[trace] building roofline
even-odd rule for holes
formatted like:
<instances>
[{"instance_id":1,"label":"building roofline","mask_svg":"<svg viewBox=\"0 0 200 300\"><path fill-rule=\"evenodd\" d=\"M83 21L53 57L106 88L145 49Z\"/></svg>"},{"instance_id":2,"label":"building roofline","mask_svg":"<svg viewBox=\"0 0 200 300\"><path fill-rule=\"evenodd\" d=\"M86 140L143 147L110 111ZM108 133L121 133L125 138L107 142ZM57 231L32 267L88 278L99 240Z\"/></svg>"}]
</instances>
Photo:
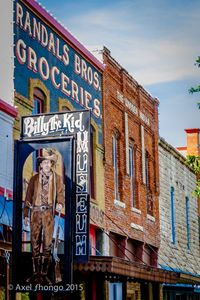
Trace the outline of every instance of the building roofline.
<instances>
[{"instance_id":1,"label":"building roofline","mask_svg":"<svg viewBox=\"0 0 200 300\"><path fill-rule=\"evenodd\" d=\"M175 157L183 164L185 165L185 167L189 169L193 174L194 172L189 166L185 164L186 158L179 152L178 151L178 150L168 143L166 141L164 138L160 137L159 140L159 145L169 152L170 153Z\"/></svg>"},{"instance_id":2,"label":"building roofline","mask_svg":"<svg viewBox=\"0 0 200 300\"><path fill-rule=\"evenodd\" d=\"M198 128L188 128L190 129L185 129L185 132L188 133L199 133L200 131L200 129Z\"/></svg>"},{"instance_id":3,"label":"building roofline","mask_svg":"<svg viewBox=\"0 0 200 300\"><path fill-rule=\"evenodd\" d=\"M182 150L187 150L187 147L185 146L180 146L182 147L178 147L174 148L181 151Z\"/></svg>"},{"instance_id":4,"label":"building roofline","mask_svg":"<svg viewBox=\"0 0 200 300\"><path fill-rule=\"evenodd\" d=\"M71 33L52 16L49 13L43 6L34 0L21 0L23 3L35 12L39 14L41 18L46 20L49 26L54 28L60 33L62 37L68 41L76 50L91 62L99 69L103 71L105 67L95 56L78 41Z\"/></svg>"},{"instance_id":5,"label":"building roofline","mask_svg":"<svg viewBox=\"0 0 200 300\"><path fill-rule=\"evenodd\" d=\"M104 46L103 48L103 52L119 70L119 71L123 72L132 83L142 91L143 94L155 104L158 106L159 104L160 103L158 98L154 97L141 86L137 81L137 80L134 79L132 75L130 75L128 71L123 67L122 66L121 64L117 62L115 58L112 57L111 52L108 48Z\"/></svg>"},{"instance_id":6,"label":"building roofline","mask_svg":"<svg viewBox=\"0 0 200 300\"><path fill-rule=\"evenodd\" d=\"M0 111L2 111L8 115L14 118L16 118L17 114L18 114L18 110L13 106L12 106L6 102L0 99Z\"/></svg>"}]
</instances>

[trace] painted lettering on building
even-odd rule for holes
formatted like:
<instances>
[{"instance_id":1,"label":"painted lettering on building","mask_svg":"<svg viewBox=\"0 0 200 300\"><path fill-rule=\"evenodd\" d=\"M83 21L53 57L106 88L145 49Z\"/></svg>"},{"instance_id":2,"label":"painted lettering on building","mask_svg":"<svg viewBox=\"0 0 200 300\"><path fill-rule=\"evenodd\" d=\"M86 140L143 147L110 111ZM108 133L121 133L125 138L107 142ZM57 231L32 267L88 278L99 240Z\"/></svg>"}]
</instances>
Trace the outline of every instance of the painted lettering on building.
<instances>
[{"instance_id":1,"label":"painted lettering on building","mask_svg":"<svg viewBox=\"0 0 200 300\"><path fill-rule=\"evenodd\" d=\"M145 124L149 126L151 125L150 118L147 116L141 111L137 108L137 106L132 103L132 101L123 96L118 90L117 92L117 100L126 106L130 112L131 112L140 118Z\"/></svg>"},{"instance_id":2,"label":"painted lettering on building","mask_svg":"<svg viewBox=\"0 0 200 300\"><path fill-rule=\"evenodd\" d=\"M16 1L14 13L15 35L15 64L16 68L15 73L15 86L17 86L17 92L25 92L24 87L20 87L27 81L22 81L22 78L28 79L29 77L40 78L50 90L54 90L59 97L65 97L71 101L74 106L80 106L85 109L91 109L92 114L95 118L100 120L102 117L102 94L101 89L102 75L98 70L59 35L53 30L42 20L20 1Z\"/></svg>"}]
</instances>

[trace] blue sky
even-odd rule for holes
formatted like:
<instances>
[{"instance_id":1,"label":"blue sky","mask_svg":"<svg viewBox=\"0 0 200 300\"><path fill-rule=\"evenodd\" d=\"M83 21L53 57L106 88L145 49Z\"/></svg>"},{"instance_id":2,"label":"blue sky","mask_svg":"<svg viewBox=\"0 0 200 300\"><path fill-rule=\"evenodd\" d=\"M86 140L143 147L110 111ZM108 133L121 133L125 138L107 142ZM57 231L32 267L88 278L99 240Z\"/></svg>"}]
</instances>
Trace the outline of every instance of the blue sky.
<instances>
[{"instance_id":1,"label":"blue sky","mask_svg":"<svg viewBox=\"0 0 200 300\"><path fill-rule=\"evenodd\" d=\"M199 85L200 71L194 64L195 60L200 54L199 30L200 26L200 0L194 0L111 0L107 1L87 0L83 1L79 0L67 1L69 0L40 0L40 3L48 10L82 43L86 46L105 46L110 50L113 57L153 96L158 98L160 102L159 111L159 130L160 134L166 141L174 146L184 146L186 142L185 128L200 128L200 112L197 108L196 102L200 99L200 95L190 95L188 92L189 87Z\"/></svg>"}]
</instances>

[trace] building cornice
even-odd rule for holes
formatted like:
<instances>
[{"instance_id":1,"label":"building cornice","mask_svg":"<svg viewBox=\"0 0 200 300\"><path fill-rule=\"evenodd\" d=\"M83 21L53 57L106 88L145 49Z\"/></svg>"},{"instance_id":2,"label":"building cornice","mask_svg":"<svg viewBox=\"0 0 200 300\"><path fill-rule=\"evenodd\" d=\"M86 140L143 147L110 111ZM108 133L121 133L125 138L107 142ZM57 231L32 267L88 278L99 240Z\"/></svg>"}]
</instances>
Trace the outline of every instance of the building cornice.
<instances>
[{"instance_id":1,"label":"building cornice","mask_svg":"<svg viewBox=\"0 0 200 300\"><path fill-rule=\"evenodd\" d=\"M185 129L185 132L188 133L199 133L200 131L200 129L198 128L192 128L188 129Z\"/></svg>"},{"instance_id":2,"label":"building cornice","mask_svg":"<svg viewBox=\"0 0 200 300\"><path fill-rule=\"evenodd\" d=\"M159 100L156 98L155 98L142 87L128 72L128 71L119 64L111 55L111 53L109 49L104 46L103 51L103 53L107 58L114 66L114 67L118 69L118 71L122 73L128 78L135 88L137 88L143 95L146 99L147 101L151 101L154 105L159 106Z\"/></svg>"},{"instance_id":3,"label":"building cornice","mask_svg":"<svg viewBox=\"0 0 200 300\"><path fill-rule=\"evenodd\" d=\"M39 14L41 18L41 19L45 19L45 20L51 28L55 29L59 35L61 35L64 40L66 40L80 53L91 62L100 70L103 71L104 69L104 65L87 49L74 37L71 33L52 16L47 12L47 10L34 0L22 0L22 2L26 5L35 13Z\"/></svg>"},{"instance_id":4,"label":"building cornice","mask_svg":"<svg viewBox=\"0 0 200 300\"><path fill-rule=\"evenodd\" d=\"M189 167L189 166L185 164L186 160L184 156L179 152L171 145L166 142L165 139L160 137L159 140L159 146L160 146L171 154L177 159L184 165L185 165L185 167L193 173L195 172Z\"/></svg>"},{"instance_id":5,"label":"building cornice","mask_svg":"<svg viewBox=\"0 0 200 300\"><path fill-rule=\"evenodd\" d=\"M13 106L12 106L4 101L0 99L0 111L2 111L8 115L14 118L16 118L16 117L18 113L17 109Z\"/></svg>"}]
</instances>

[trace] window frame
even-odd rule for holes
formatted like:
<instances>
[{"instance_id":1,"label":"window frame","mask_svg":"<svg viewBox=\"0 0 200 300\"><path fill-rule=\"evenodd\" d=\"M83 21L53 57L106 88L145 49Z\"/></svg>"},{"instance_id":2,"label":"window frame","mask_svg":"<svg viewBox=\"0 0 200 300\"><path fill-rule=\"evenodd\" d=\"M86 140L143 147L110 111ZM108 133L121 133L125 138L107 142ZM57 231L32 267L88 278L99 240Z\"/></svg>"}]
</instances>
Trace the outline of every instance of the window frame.
<instances>
[{"instance_id":1,"label":"window frame","mask_svg":"<svg viewBox=\"0 0 200 300\"><path fill-rule=\"evenodd\" d=\"M131 206L134 207L135 207L135 176L135 150L133 145L129 145L129 169L130 183L131 199Z\"/></svg>"},{"instance_id":2,"label":"window frame","mask_svg":"<svg viewBox=\"0 0 200 300\"><path fill-rule=\"evenodd\" d=\"M112 162L114 173L114 199L119 201L119 173L118 150L118 146L119 140L117 134L113 134L112 137Z\"/></svg>"},{"instance_id":3,"label":"window frame","mask_svg":"<svg viewBox=\"0 0 200 300\"><path fill-rule=\"evenodd\" d=\"M185 198L186 210L186 231L187 245L187 249L190 250L190 231L189 216L189 197L186 196Z\"/></svg>"},{"instance_id":4,"label":"window frame","mask_svg":"<svg viewBox=\"0 0 200 300\"><path fill-rule=\"evenodd\" d=\"M173 186L171 186L170 191L170 198L171 214L171 236L172 244L176 245L176 234L175 217L175 190Z\"/></svg>"}]
</instances>

